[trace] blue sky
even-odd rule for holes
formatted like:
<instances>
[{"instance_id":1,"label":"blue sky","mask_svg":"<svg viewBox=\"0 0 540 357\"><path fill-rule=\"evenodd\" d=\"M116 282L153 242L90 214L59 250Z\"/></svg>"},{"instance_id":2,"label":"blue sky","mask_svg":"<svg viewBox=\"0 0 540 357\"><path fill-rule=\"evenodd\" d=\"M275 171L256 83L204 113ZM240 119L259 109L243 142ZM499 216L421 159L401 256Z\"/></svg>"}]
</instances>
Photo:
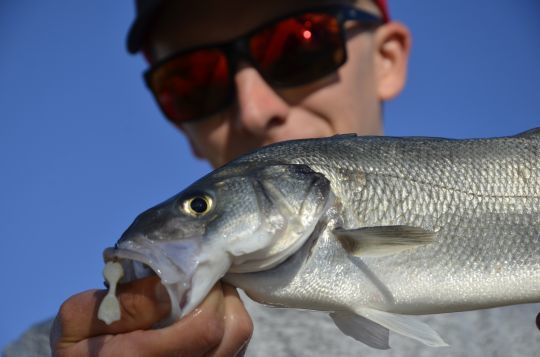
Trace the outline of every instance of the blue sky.
<instances>
[{"instance_id":1,"label":"blue sky","mask_svg":"<svg viewBox=\"0 0 540 357\"><path fill-rule=\"evenodd\" d=\"M41 1L19 0L0 2L0 170L0 269L3 282L0 307L0 347L4 346L31 324L54 315L63 300L76 292L102 286L102 249L113 244L138 213L172 195L209 170L207 165L192 158L185 141L162 117L140 80L144 64L140 57L127 55L124 43L126 31L133 17L132 1ZM408 24L414 36L408 87L400 97L386 105L385 131L390 135L426 135L464 138L511 135L540 125L540 45L540 2L533 0L420 1L390 0L392 16Z\"/></svg>"}]
</instances>

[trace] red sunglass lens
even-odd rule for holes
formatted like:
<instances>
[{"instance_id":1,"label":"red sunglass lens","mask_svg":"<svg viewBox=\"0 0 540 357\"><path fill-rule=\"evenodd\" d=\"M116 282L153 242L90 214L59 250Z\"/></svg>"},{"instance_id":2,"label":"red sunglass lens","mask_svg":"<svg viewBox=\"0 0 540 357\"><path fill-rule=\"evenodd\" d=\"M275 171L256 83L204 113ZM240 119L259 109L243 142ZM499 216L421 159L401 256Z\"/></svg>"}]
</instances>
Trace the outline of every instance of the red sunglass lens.
<instances>
[{"instance_id":1,"label":"red sunglass lens","mask_svg":"<svg viewBox=\"0 0 540 357\"><path fill-rule=\"evenodd\" d=\"M309 13L285 19L266 29L252 36L249 44L251 53L261 73L275 85L293 85L306 83L322 77L332 72L345 62L345 50L339 24L335 16L329 14L313 13Z\"/></svg>"},{"instance_id":2,"label":"red sunglass lens","mask_svg":"<svg viewBox=\"0 0 540 357\"><path fill-rule=\"evenodd\" d=\"M156 68L150 75L149 84L160 106L168 118L174 122L179 123L192 119L204 117L216 112L225 105L229 94L229 70L226 56L220 49L201 49L177 57Z\"/></svg>"}]
</instances>

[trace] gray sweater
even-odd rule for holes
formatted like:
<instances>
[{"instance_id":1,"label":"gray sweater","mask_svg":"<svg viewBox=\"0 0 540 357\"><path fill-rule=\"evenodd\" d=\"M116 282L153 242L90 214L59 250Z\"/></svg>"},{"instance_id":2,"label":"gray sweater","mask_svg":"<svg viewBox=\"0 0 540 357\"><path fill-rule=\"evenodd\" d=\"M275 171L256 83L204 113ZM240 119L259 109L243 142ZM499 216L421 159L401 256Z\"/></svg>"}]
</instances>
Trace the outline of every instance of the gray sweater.
<instances>
[{"instance_id":1,"label":"gray sweater","mask_svg":"<svg viewBox=\"0 0 540 357\"><path fill-rule=\"evenodd\" d=\"M499 356L503 357L526 356L540 356L540 332L535 325L535 319L540 309L540 304L522 305L469 312L425 316L419 317L439 332L439 333L451 347L439 348L428 347L408 338L391 334L390 340L391 350L382 351L373 349L342 334L325 313L268 308L253 302L243 296L255 324L254 335L245 356L252 357L269 356L273 357L290 356L298 357L339 356L413 356L417 357L430 356L442 357L447 356ZM47 356L51 354L48 339L51 320L34 325L17 341L7 347L4 352L5 357Z\"/></svg>"}]
</instances>

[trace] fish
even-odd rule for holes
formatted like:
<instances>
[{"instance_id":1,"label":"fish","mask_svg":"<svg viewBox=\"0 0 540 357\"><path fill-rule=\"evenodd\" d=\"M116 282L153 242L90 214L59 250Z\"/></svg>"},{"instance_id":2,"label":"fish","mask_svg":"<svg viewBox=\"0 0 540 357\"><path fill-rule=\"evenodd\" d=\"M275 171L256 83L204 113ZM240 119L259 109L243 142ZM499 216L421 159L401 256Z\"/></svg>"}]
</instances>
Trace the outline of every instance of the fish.
<instances>
[{"instance_id":1,"label":"fish","mask_svg":"<svg viewBox=\"0 0 540 357\"><path fill-rule=\"evenodd\" d=\"M473 139L339 135L333 137L287 141L269 145L242 156L215 170L164 202L140 214L113 247L104 250L104 261L121 265L123 277L119 282L128 282L151 275L158 275L169 294L172 304L171 319L180 319L200 304L215 283L220 279L245 291L250 298L265 305L327 312L343 333L374 348L389 349L389 331L413 338L429 346L447 346L441 335L415 316L473 310L508 305L540 302L540 127L514 136Z\"/></svg>"}]
</instances>

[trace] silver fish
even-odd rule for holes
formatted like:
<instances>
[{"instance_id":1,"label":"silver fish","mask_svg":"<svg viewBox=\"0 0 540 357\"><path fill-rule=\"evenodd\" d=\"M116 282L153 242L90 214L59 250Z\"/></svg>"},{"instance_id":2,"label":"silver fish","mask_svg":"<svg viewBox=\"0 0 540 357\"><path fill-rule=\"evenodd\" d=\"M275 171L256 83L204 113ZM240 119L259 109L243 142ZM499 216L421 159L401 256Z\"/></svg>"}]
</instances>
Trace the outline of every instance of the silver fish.
<instances>
[{"instance_id":1,"label":"silver fish","mask_svg":"<svg viewBox=\"0 0 540 357\"><path fill-rule=\"evenodd\" d=\"M439 334L411 315L453 312L540 301L540 127L512 137L460 140L419 137L363 137L349 135L284 142L265 147L235 160L202 178L177 195L138 216L114 247L104 251L105 261L121 261L125 274L123 281L129 281L156 273L167 288L173 305L173 316L178 319L193 310L204 298L220 278L242 289L255 301L274 306L327 311L344 333L375 348L388 349L389 330L411 337L431 346L446 345Z\"/></svg>"}]
</instances>

